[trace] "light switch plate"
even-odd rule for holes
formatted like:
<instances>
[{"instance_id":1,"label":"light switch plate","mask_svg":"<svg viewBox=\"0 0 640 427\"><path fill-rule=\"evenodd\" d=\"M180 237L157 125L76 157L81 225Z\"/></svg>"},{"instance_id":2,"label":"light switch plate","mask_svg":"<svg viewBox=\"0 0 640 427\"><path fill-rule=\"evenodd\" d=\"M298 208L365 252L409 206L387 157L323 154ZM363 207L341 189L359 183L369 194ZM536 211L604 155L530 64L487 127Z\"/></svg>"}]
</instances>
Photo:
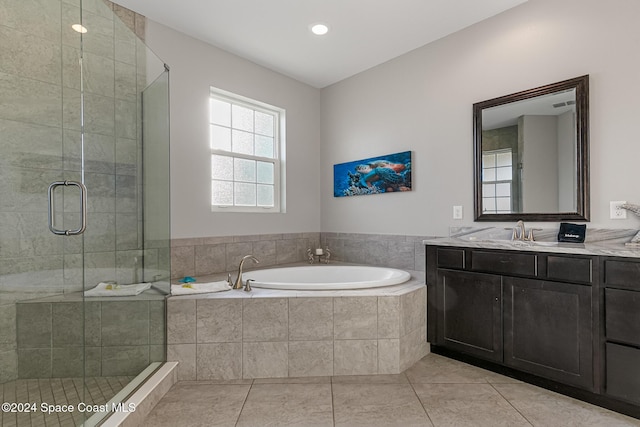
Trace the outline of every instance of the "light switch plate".
<instances>
[{"instance_id":1,"label":"light switch plate","mask_svg":"<svg viewBox=\"0 0 640 427\"><path fill-rule=\"evenodd\" d=\"M461 206L453 206L453 219L463 219L463 207Z\"/></svg>"}]
</instances>

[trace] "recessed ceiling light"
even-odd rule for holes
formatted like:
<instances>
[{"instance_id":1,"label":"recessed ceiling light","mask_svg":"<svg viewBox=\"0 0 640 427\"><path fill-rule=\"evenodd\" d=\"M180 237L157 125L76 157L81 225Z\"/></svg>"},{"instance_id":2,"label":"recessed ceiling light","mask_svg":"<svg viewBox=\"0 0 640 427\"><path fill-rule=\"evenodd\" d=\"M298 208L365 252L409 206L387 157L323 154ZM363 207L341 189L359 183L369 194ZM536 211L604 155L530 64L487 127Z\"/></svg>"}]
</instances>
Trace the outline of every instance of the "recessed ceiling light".
<instances>
[{"instance_id":1,"label":"recessed ceiling light","mask_svg":"<svg viewBox=\"0 0 640 427\"><path fill-rule=\"evenodd\" d=\"M79 33L83 33L81 34L87 33L88 29L80 24L74 24L70 27L72 27L72 29Z\"/></svg>"},{"instance_id":2,"label":"recessed ceiling light","mask_svg":"<svg viewBox=\"0 0 640 427\"><path fill-rule=\"evenodd\" d=\"M329 29L329 28L326 24L320 23L315 23L317 24L312 24L310 28L312 33L316 35L324 35L328 33Z\"/></svg>"}]
</instances>

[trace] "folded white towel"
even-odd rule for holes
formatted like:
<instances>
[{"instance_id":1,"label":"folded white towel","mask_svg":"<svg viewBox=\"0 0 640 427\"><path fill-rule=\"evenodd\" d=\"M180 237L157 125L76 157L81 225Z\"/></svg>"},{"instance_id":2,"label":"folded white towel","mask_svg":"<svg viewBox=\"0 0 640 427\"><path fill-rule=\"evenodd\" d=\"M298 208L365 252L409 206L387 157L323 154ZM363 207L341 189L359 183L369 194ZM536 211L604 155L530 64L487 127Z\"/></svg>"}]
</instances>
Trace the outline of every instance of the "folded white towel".
<instances>
[{"instance_id":1,"label":"folded white towel","mask_svg":"<svg viewBox=\"0 0 640 427\"><path fill-rule=\"evenodd\" d=\"M207 293L225 291L232 289L226 281L217 281L219 282L197 283L193 282L176 285L171 285L171 295L181 295L192 294Z\"/></svg>"},{"instance_id":2,"label":"folded white towel","mask_svg":"<svg viewBox=\"0 0 640 427\"><path fill-rule=\"evenodd\" d=\"M100 282L95 288L84 291L84 296L89 297L97 297L106 296L110 297L117 296L135 296L151 288L151 283L142 283L127 285L118 285L110 283L106 283Z\"/></svg>"}]
</instances>

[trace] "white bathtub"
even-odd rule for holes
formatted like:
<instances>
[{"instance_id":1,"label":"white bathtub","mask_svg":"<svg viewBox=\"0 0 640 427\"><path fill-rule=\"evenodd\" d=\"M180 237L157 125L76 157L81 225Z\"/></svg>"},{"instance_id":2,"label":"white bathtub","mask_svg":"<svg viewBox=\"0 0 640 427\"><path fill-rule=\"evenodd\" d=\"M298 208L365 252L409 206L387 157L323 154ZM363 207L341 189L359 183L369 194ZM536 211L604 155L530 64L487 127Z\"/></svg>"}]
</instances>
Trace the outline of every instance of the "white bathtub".
<instances>
[{"instance_id":1,"label":"white bathtub","mask_svg":"<svg viewBox=\"0 0 640 427\"><path fill-rule=\"evenodd\" d=\"M277 268L249 271L244 273L243 280L253 279L251 287L288 290L340 290L372 288L396 285L410 280L410 273L402 270L389 268L365 266L351 266L320 265L316 266L308 266Z\"/></svg>"}]
</instances>

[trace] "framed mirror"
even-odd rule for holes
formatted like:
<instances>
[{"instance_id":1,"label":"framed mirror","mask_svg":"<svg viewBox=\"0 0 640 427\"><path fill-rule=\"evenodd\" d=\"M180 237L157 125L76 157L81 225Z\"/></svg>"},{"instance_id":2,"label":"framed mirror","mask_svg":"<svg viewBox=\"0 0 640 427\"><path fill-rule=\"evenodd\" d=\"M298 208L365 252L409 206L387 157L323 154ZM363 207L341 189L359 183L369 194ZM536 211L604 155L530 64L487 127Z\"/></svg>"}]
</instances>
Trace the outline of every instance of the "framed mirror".
<instances>
[{"instance_id":1,"label":"framed mirror","mask_svg":"<svg viewBox=\"0 0 640 427\"><path fill-rule=\"evenodd\" d=\"M588 138L589 134L588 109L589 75L555 83L473 104L474 172L474 208L476 221L511 221L520 219L534 221L589 221L589 171Z\"/></svg>"}]
</instances>

